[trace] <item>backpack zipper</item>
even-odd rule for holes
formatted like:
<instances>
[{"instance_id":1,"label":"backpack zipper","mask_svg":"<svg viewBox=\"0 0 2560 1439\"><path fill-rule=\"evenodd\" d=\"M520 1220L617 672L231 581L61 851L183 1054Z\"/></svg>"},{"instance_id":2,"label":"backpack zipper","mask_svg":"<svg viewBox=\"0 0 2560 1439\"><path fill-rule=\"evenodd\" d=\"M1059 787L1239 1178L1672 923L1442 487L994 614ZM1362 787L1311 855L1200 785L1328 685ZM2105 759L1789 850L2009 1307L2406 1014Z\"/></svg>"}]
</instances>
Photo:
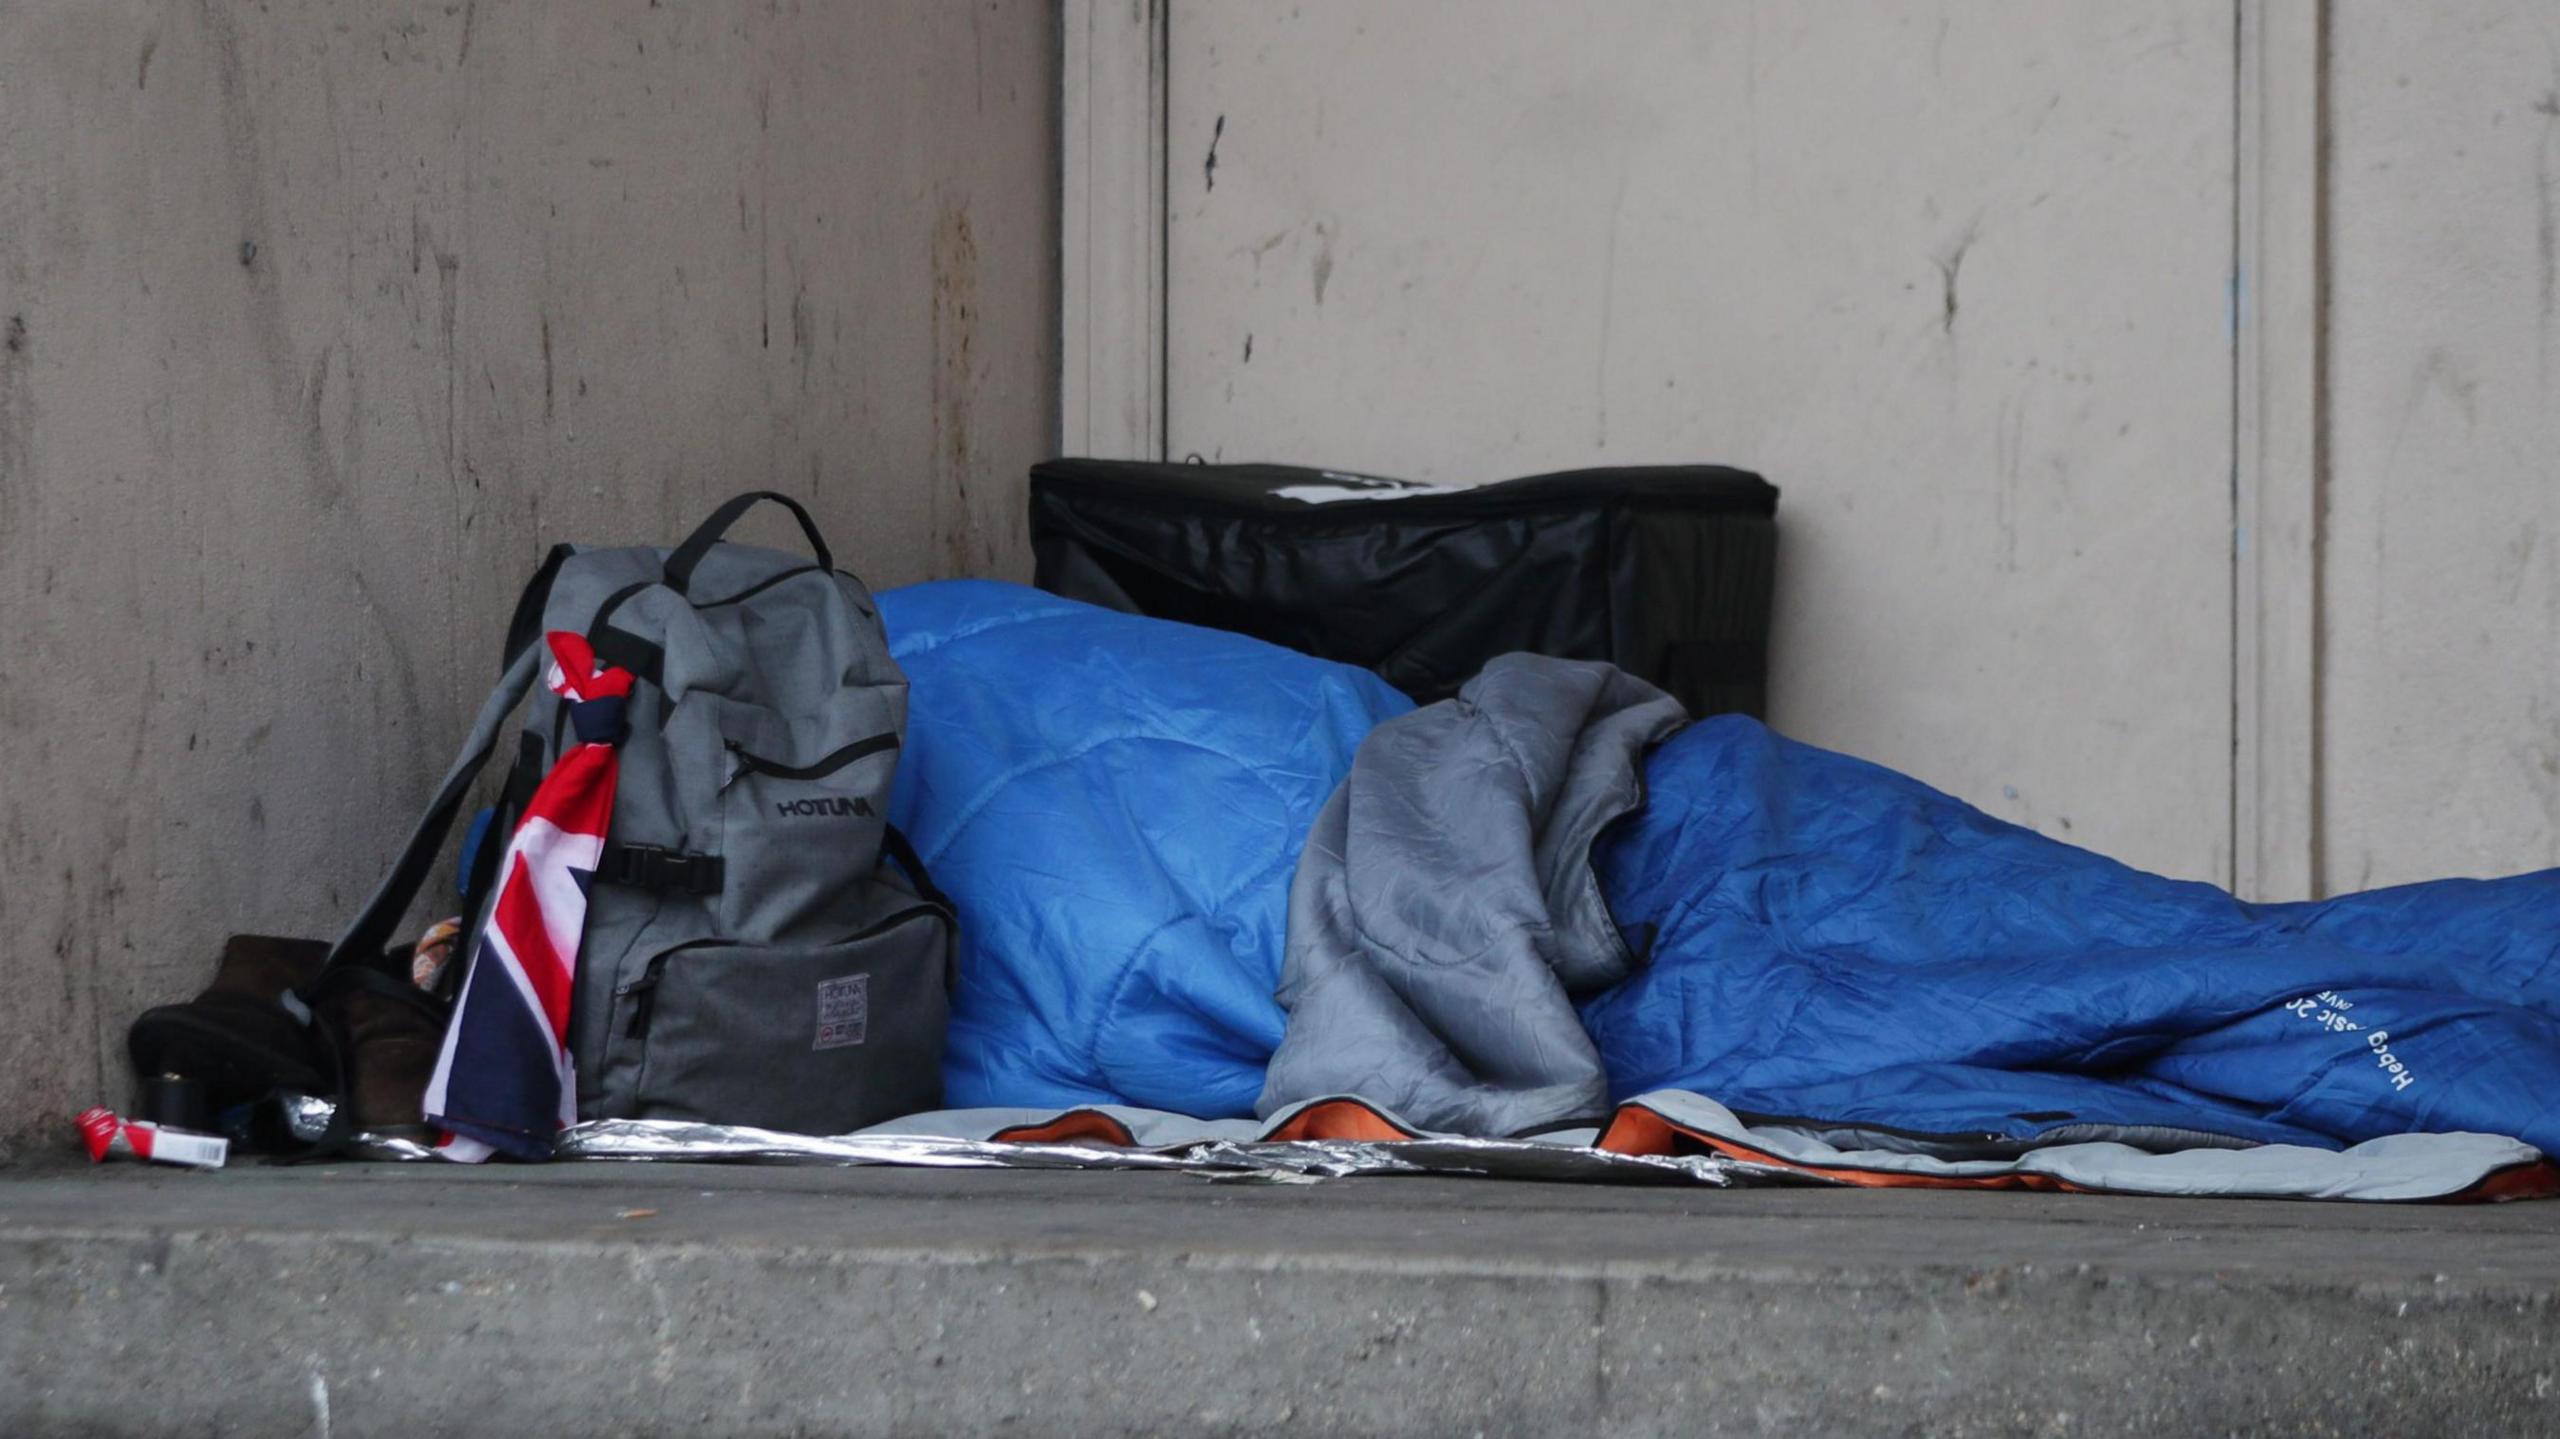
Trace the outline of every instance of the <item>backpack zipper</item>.
<instances>
[{"instance_id":1,"label":"backpack zipper","mask_svg":"<svg viewBox=\"0 0 2560 1439\"><path fill-rule=\"evenodd\" d=\"M664 966L673 955L688 949L708 946L720 942L712 939L701 939L683 943L659 952L648 961L641 976L617 989L614 993L618 999L630 999L634 1004L624 1032L626 1038L644 1038L653 1014L656 991L662 979Z\"/></svg>"},{"instance_id":2,"label":"backpack zipper","mask_svg":"<svg viewBox=\"0 0 2560 1439\"><path fill-rule=\"evenodd\" d=\"M874 754L899 748L901 738L893 730L847 744L806 766L794 766L751 753L734 739L723 738L724 748L733 756L734 766L731 779L750 772L764 773L783 779L806 781L822 778L856 761Z\"/></svg>"}]
</instances>

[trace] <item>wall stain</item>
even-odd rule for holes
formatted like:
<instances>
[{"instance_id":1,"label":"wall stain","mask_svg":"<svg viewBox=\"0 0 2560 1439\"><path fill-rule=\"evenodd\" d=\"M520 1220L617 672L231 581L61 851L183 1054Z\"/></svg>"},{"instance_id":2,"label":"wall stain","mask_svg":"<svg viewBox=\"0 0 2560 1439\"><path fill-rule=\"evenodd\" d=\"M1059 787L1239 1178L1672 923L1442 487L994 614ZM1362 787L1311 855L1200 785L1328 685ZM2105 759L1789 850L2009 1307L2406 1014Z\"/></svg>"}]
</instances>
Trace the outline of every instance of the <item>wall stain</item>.
<instances>
[{"instance_id":1,"label":"wall stain","mask_svg":"<svg viewBox=\"0 0 2560 1439\"><path fill-rule=\"evenodd\" d=\"M2560 314L2560 209L2555 209L2555 139L2560 139L2560 89L2549 90L2530 107L2545 120L2536 160L2538 288L2540 326L2537 338L2538 373L2545 382L2549 379L2553 323Z\"/></svg>"},{"instance_id":2,"label":"wall stain","mask_svg":"<svg viewBox=\"0 0 2560 1439\"><path fill-rule=\"evenodd\" d=\"M2560 728L2554 717L2552 704L2540 695L2529 700L2527 711L2528 726L2539 738L2514 747L2514 757L2524 771L2526 786L2543 814L2547 839L2544 851L2546 861L2560 857L2560 743L2547 738Z\"/></svg>"},{"instance_id":3,"label":"wall stain","mask_svg":"<svg viewBox=\"0 0 2560 1439\"><path fill-rule=\"evenodd\" d=\"M1260 264L1264 256L1290 238L1295 227L1274 232L1251 246L1240 248L1230 253L1243 255L1251 260L1254 271L1258 274Z\"/></svg>"},{"instance_id":4,"label":"wall stain","mask_svg":"<svg viewBox=\"0 0 2560 1439\"><path fill-rule=\"evenodd\" d=\"M1598 322L1595 355L1594 447L1606 449L1614 309L1615 273L1619 250L1619 238L1628 181L1627 172L1622 167L1615 181L1605 236L1598 303Z\"/></svg>"},{"instance_id":5,"label":"wall stain","mask_svg":"<svg viewBox=\"0 0 2560 1439\"><path fill-rule=\"evenodd\" d=\"M771 290L770 277L771 250L769 220L770 189L766 181L767 152L769 144L771 86L768 79L758 90L758 147L754 188L756 192L756 228L759 275L760 348L769 349L771 336L770 309Z\"/></svg>"},{"instance_id":6,"label":"wall stain","mask_svg":"<svg viewBox=\"0 0 2560 1439\"><path fill-rule=\"evenodd\" d=\"M147 89L148 75L159 44L156 36L145 40L140 52L137 67L137 90Z\"/></svg>"},{"instance_id":7,"label":"wall stain","mask_svg":"<svg viewBox=\"0 0 2560 1439\"><path fill-rule=\"evenodd\" d=\"M324 510L336 508L345 498L345 483L329 441L327 423L328 373L337 351L335 346L323 346L312 362L304 393L302 436L305 466L317 505Z\"/></svg>"},{"instance_id":8,"label":"wall stain","mask_svg":"<svg viewBox=\"0 0 2560 1439\"><path fill-rule=\"evenodd\" d=\"M1978 237L1978 215L1951 248L1934 262L1942 279L1942 304L1941 327L1943 333L1952 336L1960 308L1959 279L1963 262Z\"/></svg>"},{"instance_id":9,"label":"wall stain","mask_svg":"<svg viewBox=\"0 0 2560 1439\"><path fill-rule=\"evenodd\" d=\"M980 12L973 6L970 11L971 44L974 81L973 105L976 113L983 115L985 108L985 51Z\"/></svg>"},{"instance_id":10,"label":"wall stain","mask_svg":"<svg viewBox=\"0 0 2560 1439\"><path fill-rule=\"evenodd\" d=\"M2538 523L2525 522L2504 546L2503 559L2506 572L2502 601L2512 606L2523 598L2524 589L2534 570L2533 560L2542 532Z\"/></svg>"},{"instance_id":11,"label":"wall stain","mask_svg":"<svg viewBox=\"0 0 2560 1439\"><path fill-rule=\"evenodd\" d=\"M1313 226L1320 246L1311 266L1313 301L1318 308L1323 305L1328 285L1335 266L1332 238L1326 225L1320 222Z\"/></svg>"},{"instance_id":12,"label":"wall stain","mask_svg":"<svg viewBox=\"0 0 2560 1439\"><path fill-rule=\"evenodd\" d=\"M434 252L439 294L438 334L445 385L443 456L449 489L458 493L460 364L458 354L458 274L461 260L457 254L440 250Z\"/></svg>"},{"instance_id":13,"label":"wall stain","mask_svg":"<svg viewBox=\"0 0 2560 1439\"><path fill-rule=\"evenodd\" d=\"M795 283L790 315L793 359L800 369L800 391L805 397L810 387L816 338L814 308L804 284Z\"/></svg>"},{"instance_id":14,"label":"wall stain","mask_svg":"<svg viewBox=\"0 0 2560 1439\"><path fill-rule=\"evenodd\" d=\"M2023 435L2026 416L2028 381L2020 385L2000 402L2000 423L1994 434L1995 457L1998 479L1994 495L1994 526L1999 538L1997 565L2003 573L2018 573L2018 514L2024 455Z\"/></svg>"},{"instance_id":15,"label":"wall stain","mask_svg":"<svg viewBox=\"0 0 2560 1439\"><path fill-rule=\"evenodd\" d=\"M313 411L321 383L314 368L299 362L287 318L278 266L256 264L259 252L255 239L244 239L239 252L247 294L247 317L257 359L269 384L278 416L302 419L301 457L307 481L320 508L334 506L341 489ZM229 160L229 183L243 230L252 235L277 231L267 220L268 197L261 128L242 61L239 37L229 13L216 7L201 12L213 58L218 92L218 118Z\"/></svg>"},{"instance_id":16,"label":"wall stain","mask_svg":"<svg viewBox=\"0 0 2560 1439\"><path fill-rule=\"evenodd\" d=\"M978 296L978 258L970 221L965 209L945 209L937 225L932 248L932 324L933 362L931 386L935 466L942 472L933 497L933 529L940 573L946 577L993 573L995 561L992 538L979 523L973 498L973 431L974 349Z\"/></svg>"},{"instance_id":17,"label":"wall stain","mask_svg":"<svg viewBox=\"0 0 2560 1439\"><path fill-rule=\"evenodd\" d=\"M34 423L34 398L27 380L31 360L29 330L24 314L11 314L0 330L0 561L4 561L20 537L19 495L34 490L25 470Z\"/></svg>"}]
</instances>

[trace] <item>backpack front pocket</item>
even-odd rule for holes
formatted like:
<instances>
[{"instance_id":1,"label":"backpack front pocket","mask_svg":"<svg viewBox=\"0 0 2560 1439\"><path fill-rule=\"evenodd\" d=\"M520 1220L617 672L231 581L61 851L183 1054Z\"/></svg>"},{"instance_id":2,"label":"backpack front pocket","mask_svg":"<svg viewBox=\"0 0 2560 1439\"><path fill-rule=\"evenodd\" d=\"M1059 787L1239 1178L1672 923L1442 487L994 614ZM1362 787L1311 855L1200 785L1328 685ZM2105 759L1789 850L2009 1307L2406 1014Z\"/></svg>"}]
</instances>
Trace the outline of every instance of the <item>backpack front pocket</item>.
<instances>
[{"instance_id":1,"label":"backpack front pocket","mask_svg":"<svg viewBox=\"0 0 2560 1439\"><path fill-rule=\"evenodd\" d=\"M782 733L760 712L731 713L722 723L721 845L728 876L719 904L722 930L748 938L826 930L852 923L860 913L862 884L877 866L900 742L896 729L878 729L868 706L853 704L812 733Z\"/></svg>"},{"instance_id":2,"label":"backpack front pocket","mask_svg":"<svg viewBox=\"0 0 2560 1439\"><path fill-rule=\"evenodd\" d=\"M911 900L843 940L822 945L758 945L704 939L657 954L623 997L621 1041L639 1047L635 1118L708 1122L817 1134L839 1134L940 1104L942 1046L948 1015L946 961L951 934L949 917L935 905ZM867 884L859 887L876 898L890 891Z\"/></svg>"}]
</instances>

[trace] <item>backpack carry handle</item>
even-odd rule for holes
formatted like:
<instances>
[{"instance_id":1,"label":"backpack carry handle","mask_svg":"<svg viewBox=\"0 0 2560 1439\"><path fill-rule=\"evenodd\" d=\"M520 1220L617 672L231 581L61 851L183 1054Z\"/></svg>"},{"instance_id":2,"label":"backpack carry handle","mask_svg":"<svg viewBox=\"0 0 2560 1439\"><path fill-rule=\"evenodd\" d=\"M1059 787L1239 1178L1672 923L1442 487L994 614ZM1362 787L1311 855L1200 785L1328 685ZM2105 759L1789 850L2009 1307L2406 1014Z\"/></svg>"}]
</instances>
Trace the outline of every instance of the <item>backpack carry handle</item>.
<instances>
[{"instance_id":1,"label":"backpack carry handle","mask_svg":"<svg viewBox=\"0 0 2560 1439\"><path fill-rule=\"evenodd\" d=\"M758 501L769 500L786 507L796 517L819 568L834 569L832 554L807 509L795 499L774 491L749 491L726 501L669 555L664 567L664 582L679 593L689 595L689 586L694 570L732 525Z\"/></svg>"}]
</instances>

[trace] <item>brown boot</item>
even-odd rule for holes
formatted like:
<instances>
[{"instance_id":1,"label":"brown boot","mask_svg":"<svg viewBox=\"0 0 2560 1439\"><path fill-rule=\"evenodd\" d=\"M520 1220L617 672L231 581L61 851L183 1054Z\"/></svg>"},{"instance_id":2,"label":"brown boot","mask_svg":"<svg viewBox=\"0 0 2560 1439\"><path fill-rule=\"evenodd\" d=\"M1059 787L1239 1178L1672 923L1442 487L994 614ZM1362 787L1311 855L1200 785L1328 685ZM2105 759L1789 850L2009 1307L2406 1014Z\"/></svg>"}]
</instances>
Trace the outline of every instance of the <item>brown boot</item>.
<instances>
[{"instance_id":1,"label":"brown boot","mask_svg":"<svg viewBox=\"0 0 2560 1439\"><path fill-rule=\"evenodd\" d=\"M216 1108L257 1099L274 1092L327 1093L322 1058L305 1023L286 1005L286 992L317 977L331 946L323 941L259 935L234 935L227 940L212 983L191 1002L152 1008L137 1019L129 1031L127 1048L139 1077L174 1074L202 1082L209 1103Z\"/></svg>"},{"instance_id":2,"label":"brown boot","mask_svg":"<svg viewBox=\"0 0 2560 1439\"><path fill-rule=\"evenodd\" d=\"M313 1002L314 1016L345 1049L346 1100L352 1129L384 1135L423 1130L423 1095L440 1050L447 1011L441 1001L385 970L352 965L321 982ZM384 962L405 961L405 954L393 954Z\"/></svg>"}]
</instances>

